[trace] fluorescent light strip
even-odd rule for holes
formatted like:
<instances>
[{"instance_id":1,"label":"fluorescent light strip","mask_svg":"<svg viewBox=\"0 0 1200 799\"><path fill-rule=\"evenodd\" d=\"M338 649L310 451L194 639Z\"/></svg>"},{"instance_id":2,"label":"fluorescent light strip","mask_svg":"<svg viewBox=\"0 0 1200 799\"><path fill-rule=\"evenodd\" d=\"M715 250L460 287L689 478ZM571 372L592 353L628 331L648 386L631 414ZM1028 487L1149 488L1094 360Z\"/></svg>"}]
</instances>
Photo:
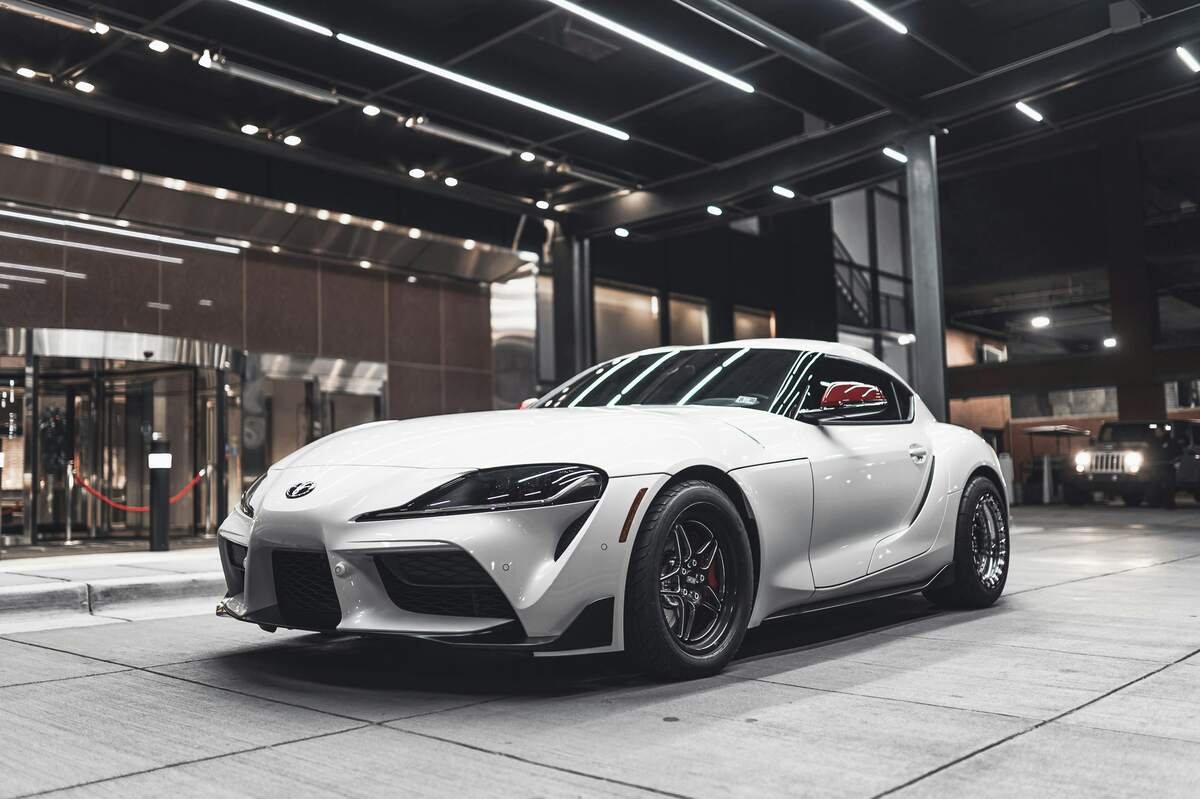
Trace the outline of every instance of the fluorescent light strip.
<instances>
[{"instance_id":1,"label":"fluorescent light strip","mask_svg":"<svg viewBox=\"0 0 1200 799\"><path fill-rule=\"evenodd\" d=\"M38 223L49 224L162 243L230 254L240 254L239 247L228 246L135 231L123 228L117 228L65 219L47 217L0 209L0 216L24 220Z\"/></svg>"},{"instance_id":2,"label":"fluorescent light strip","mask_svg":"<svg viewBox=\"0 0 1200 799\"><path fill-rule=\"evenodd\" d=\"M343 33L335 35L339 41L444 79L572 123L604 134L623 141L629 140L630 136L626 132L550 105L437 66Z\"/></svg>"},{"instance_id":3,"label":"fluorescent light strip","mask_svg":"<svg viewBox=\"0 0 1200 799\"><path fill-rule=\"evenodd\" d=\"M41 267L4 262L0 262L0 268L4 269L54 275L74 279L86 279L87 275L82 273L53 268Z\"/></svg>"},{"instance_id":4,"label":"fluorescent light strip","mask_svg":"<svg viewBox=\"0 0 1200 799\"><path fill-rule=\"evenodd\" d=\"M1182 45L1176 48L1176 53L1186 66L1194 73L1200 73L1200 63L1186 47Z\"/></svg>"},{"instance_id":5,"label":"fluorescent light strip","mask_svg":"<svg viewBox=\"0 0 1200 799\"><path fill-rule=\"evenodd\" d=\"M167 263L182 264L183 258L109 247L42 237L5 231L0 231L0 237L9 238L91 251L99 252Z\"/></svg>"},{"instance_id":6,"label":"fluorescent light strip","mask_svg":"<svg viewBox=\"0 0 1200 799\"><path fill-rule=\"evenodd\" d=\"M1032 120L1041 123L1044 119L1043 114L1031 106L1022 101L1019 101L1015 104L1015 108L1023 114Z\"/></svg>"},{"instance_id":7,"label":"fluorescent light strip","mask_svg":"<svg viewBox=\"0 0 1200 799\"><path fill-rule=\"evenodd\" d=\"M907 155L904 153L891 147L884 147L882 151L884 155L892 159L901 163L905 163L909 160Z\"/></svg>"},{"instance_id":8,"label":"fluorescent light strip","mask_svg":"<svg viewBox=\"0 0 1200 799\"><path fill-rule=\"evenodd\" d=\"M326 27L310 21L250 0L229 0L227 1L245 8L280 20L309 31L328 37L333 35L333 31Z\"/></svg>"},{"instance_id":9,"label":"fluorescent light strip","mask_svg":"<svg viewBox=\"0 0 1200 799\"><path fill-rule=\"evenodd\" d=\"M768 49L765 44L746 33L694 7L683 0L674 0L675 3L719 26L733 33L763 49Z\"/></svg>"},{"instance_id":10,"label":"fluorescent light strip","mask_svg":"<svg viewBox=\"0 0 1200 799\"><path fill-rule=\"evenodd\" d=\"M48 281L44 278L38 278L16 275L0 274L0 280L45 285Z\"/></svg>"},{"instance_id":11,"label":"fluorescent light strip","mask_svg":"<svg viewBox=\"0 0 1200 799\"><path fill-rule=\"evenodd\" d=\"M734 87L746 93L754 93L754 87L747 82L728 74L641 33L567 0L545 0L570 13L578 16L700 72Z\"/></svg>"},{"instance_id":12,"label":"fluorescent light strip","mask_svg":"<svg viewBox=\"0 0 1200 799\"><path fill-rule=\"evenodd\" d=\"M881 22L894 31L902 35L906 35L909 29L902 23L869 2L865 0L847 0L847 1L864 12Z\"/></svg>"}]
</instances>

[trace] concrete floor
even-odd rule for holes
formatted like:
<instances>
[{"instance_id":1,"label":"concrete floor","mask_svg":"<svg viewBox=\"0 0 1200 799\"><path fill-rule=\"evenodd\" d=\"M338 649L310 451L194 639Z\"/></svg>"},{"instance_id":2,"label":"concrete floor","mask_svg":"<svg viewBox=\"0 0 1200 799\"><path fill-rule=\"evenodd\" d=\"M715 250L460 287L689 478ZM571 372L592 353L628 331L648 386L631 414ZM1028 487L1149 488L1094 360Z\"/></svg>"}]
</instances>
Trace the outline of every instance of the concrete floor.
<instances>
[{"instance_id":1,"label":"concrete floor","mask_svg":"<svg viewBox=\"0 0 1200 799\"><path fill-rule=\"evenodd\" d=\"M0 797L55 791L82 796L209 796L225 790L251 795L630 795L1009 796L1018 795L1197 796L1200 769L1200 508L1171 512L1112 508L1016 510L1013 569L1006 596L988 612L939 613L920 598L888 601L767 626L751 633L740 659L721 677L684 684L655 684L626 672L617 658L535 661L461 655L386 642L276 632L204 616L0 635Z\"/></svg>"}]
</instances>

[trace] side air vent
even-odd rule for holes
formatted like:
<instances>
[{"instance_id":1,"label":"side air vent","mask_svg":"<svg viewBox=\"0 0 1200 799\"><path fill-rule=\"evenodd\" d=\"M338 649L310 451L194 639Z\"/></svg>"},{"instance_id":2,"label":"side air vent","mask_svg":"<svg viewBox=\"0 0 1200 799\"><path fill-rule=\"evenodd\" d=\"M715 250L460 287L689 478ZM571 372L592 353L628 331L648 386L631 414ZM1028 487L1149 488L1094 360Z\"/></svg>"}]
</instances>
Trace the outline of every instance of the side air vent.
<instances>
[{"instance_id":1,"label":"side air vent","mask_svg":"<svg viewBox=\"0 0 1200 799\"><path fill-rule=\"evenodd\" d=\"M447 549L434 552L417 552L377 555L375 560L386 591L396 606L414 613L454 616L516 619L515 611L497 585L478 562L467 551Z\"/></svg>"},{"instance_id":2,"label":"side air vent","mask_svg":"<svg viewBox=\"0 0 1200 799\"><path fill-rule=\"evenodd\" d=\"M246 547L229 540L224 540L228 562L230 566L231 578L227 580L227 596L235 596L245 591L245 559L248 551Z\"/></svg>"},{"instance_id":3,"label":"side air vent","mask_svg":"<svg viewBox=\"0 0 1200 799\"><path fill-rule=\"evenodd\" d=\"M272 553L272 559L277 605L285 626L314 630L332 630L341 622L341 612L326 554L321 552L277 550Z\"/></svg>"}]
</instances>

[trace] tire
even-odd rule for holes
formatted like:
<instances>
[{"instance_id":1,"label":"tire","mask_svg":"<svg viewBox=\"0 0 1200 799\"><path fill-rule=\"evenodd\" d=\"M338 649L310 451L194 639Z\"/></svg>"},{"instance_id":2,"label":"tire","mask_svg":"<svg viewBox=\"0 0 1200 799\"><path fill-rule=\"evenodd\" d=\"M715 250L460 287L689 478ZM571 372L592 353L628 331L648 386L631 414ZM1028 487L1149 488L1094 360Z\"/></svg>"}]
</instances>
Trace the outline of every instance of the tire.
<instances>
[{"instance_id":1,"label":"tire","mask_svg":"<svg viewBox=\"0 0 1200 799\"><path fill-rule=\"evenodd\" d=\"M1145 492L1139 489L1124 491L1121 496L1124 503L1127 507L1137 507L1141 505L1144 499Z\"/></svg>"},{"instance_id":2,"label":"tire","mask_svg":"<svg viewBox=\"0 0 1200 799\"><path fill-rule=\"evenodd\" d=\"M1091 500L1091 493L1075 485L1067 484L1064 488L1064 499L1068 505L1079 506L1086 504Z\"/></svg>"},{"instance_id":3,"label":"tire","mask_svg":"<svg viewBox=\"0 0 1200 799\"><path fill-rule=\"evenodd\" d=\"M744 638L752 607L754 587L753 561L747 532L740 515L727 495L708 481L690 480L666 487L647 510L634 542L625 593L625 650L638 668L653 675L676 680L697 678L720 672L734 657ZM707 566L701 557L712 552ZM709 551L709 538L718 546Z\"/></svg>"},{"instance_id":4,"label":"tire","mask_svg":"<svg viewBox=\"0 0 1200 799\"><path fill-rule=\"evenodd\" d=\"M983 475L972 479L963 491L956 521L954 560L951 569L953 580L948 584L926 589L923 595L933 603L946 608L984 608L993 604L1002 593L1007 580L1010 557L1010 543L1008 509L1002 494L993 481ZM977 557L977 543L987 545L981 557Z\"/></svg>"}]
</instances>

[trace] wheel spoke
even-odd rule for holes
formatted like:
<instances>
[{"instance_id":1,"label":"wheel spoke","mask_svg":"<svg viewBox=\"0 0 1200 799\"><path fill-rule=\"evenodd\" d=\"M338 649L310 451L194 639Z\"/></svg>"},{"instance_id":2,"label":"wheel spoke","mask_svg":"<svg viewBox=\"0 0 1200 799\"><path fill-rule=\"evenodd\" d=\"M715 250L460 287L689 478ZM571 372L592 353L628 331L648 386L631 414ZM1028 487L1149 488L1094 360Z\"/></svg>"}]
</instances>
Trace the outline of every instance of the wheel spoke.
<instances>
[{"instance_id":1,"label":"wheel spoke","mask_svg":"<svg viewBox=\"0 0 1200 799\"><path fill-rule=\"evenodd\" d=\"M701 604L710 610L715 614L719 614L723 607L723 601L712 587L706 585L704 589L701 593Z\"/></svg>"},{"instance_id":2,"label":"wheel spoke","mask_svg":"<svg viewBox=\"0 0 1200 799\"><path fill-rule=\"evenodd\" d=\"M679 636L682 641L688 642L691 637L693 627L695 619L695 608L689 601L683 600L680 606L680 629Z\"/></svg>"}]
</instances>

